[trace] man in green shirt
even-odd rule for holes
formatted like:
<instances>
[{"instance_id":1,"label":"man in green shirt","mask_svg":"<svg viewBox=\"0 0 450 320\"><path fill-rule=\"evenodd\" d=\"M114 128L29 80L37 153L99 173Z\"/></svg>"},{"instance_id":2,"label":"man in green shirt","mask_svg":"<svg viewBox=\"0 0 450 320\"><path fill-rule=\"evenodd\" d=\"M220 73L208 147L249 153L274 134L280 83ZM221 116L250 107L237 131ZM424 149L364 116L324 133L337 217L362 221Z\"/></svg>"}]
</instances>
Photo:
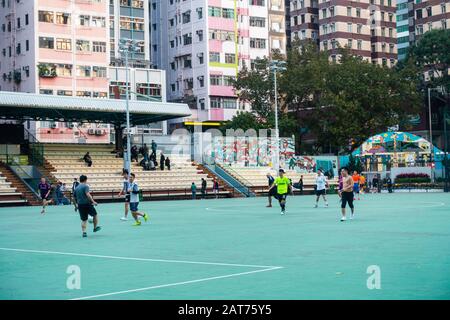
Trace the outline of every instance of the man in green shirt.
<instances>
[{"instance_id":1,"label":"man in green shirt","mask_svg":"<svg viewBox=\"0 0 450 320\"><path fill-rule=\"evenodd\" d=\"M281 215L285 215L285 211L286 199L288 194L291 187L291 182L289 178L288 178L284 175L285 173L283 169L279 169L279 177L276 178L270 190L276 187L277 193L275 197L276 197L279 202L281 209Z\"/></svg>"}]
</instances>

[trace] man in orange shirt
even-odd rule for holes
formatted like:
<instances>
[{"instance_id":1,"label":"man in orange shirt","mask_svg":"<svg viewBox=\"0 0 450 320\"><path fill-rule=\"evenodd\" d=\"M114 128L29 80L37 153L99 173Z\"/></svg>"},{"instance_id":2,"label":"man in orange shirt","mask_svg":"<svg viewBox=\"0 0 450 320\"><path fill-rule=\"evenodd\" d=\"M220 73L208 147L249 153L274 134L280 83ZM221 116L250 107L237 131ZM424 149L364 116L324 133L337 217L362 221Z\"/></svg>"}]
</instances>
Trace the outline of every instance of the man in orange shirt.
<instances>
[{"instance_id":1,"label":"man in orange shirt","mask_svg":"<svg viewBox=\"0 0 450 320\"><path fill-rule=\"evenodd\" d=\"M362 175L360 175L360 193L364 194L364 190L366 181L366 178Z\"/></svg>"},{"instance_id":2,"label":"man in orange shirt","mask_svg":"<svg viewBox=\"0 0 450 320\"><path fill-rule=\"evenodd\" d=\"M354 193L358 195L358 200L360 200L359 192L360 182L360 176L357 171L354 171L352 176L353 182L353 189Z\"/></svg>"}]
</instances>

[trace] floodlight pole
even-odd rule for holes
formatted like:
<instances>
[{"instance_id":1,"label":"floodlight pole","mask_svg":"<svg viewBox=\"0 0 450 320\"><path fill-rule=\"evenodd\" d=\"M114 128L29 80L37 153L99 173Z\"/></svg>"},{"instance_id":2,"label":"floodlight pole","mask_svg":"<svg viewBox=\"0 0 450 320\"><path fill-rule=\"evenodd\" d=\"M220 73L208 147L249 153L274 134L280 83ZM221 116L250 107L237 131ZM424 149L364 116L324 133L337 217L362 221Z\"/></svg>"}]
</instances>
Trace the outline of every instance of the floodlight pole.
<instances>
[{"instance_id":1,"label":"floodlight pole","mask_svg":"<svg viewBox=\"0 0 450 320\"><path fill-rule=\"evenodd\" d=\"M277 173L278 174L280 167L280 162L279 164L280 159L279 148L279 137L278 116L278 100L277 79L277 67L275 67L274 70L274 80L275 100L275 134L276 144L275 153L276 157L275 164L275 169Z\"/></svg>"},{"instance_id":2,"label":"floodlight pole","mask_svg":"<svg viewBox=\"0 0 450 320\"><path fill-rule=\"evenodd\" d=\"M130 123L129 102L129 73L128 56L129 50L128 52L128 48L125 52L126 75L126 126L127 134L126 132L127 140L127 149L125 163L125 168L129 171L127 172L131 173L131 133Z\"/></svg>"}]
</instances>

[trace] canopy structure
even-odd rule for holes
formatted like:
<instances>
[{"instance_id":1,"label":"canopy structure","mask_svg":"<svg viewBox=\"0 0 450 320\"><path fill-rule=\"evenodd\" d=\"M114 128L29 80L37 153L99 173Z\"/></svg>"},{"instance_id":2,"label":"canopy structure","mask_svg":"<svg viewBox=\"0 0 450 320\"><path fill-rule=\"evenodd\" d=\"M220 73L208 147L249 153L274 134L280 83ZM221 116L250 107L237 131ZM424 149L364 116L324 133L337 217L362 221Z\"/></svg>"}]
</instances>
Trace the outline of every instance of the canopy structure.
<instances>
[{"instance_id":1,"label":"canopy structure","mask_svg":"<svg viewBox=\"0 0 450 320\"><path fill-rule=\"evenodd\" d=\"M9 92L0 91L0 119L25 120L52 121L75 122L105 123L118 125L126 122L126 100L93 98L83 98L25 93ZM189 117L191 113L188 105L177 103L157 102L129 100L130 121L132 126L145 124L183 117Z\"/></svg>"},{"instance_id":2,"label":"canopy structure","mask_svg":"<svg viewBox=\"0 0 450 320\"><path fill-rule=\"evenodd\" d=\"M370 138L363 143L360 148L356 149L353 153L354 156L361 156L377 154L387 154L403 152L408 153L422 153L429 154L431 149L431 143L425 139L419 136L406 132L383 132L385 133L378 134ZM442 154L441 150L433 146L433 153L436 155Z\"/></svg>"}]
</instances>

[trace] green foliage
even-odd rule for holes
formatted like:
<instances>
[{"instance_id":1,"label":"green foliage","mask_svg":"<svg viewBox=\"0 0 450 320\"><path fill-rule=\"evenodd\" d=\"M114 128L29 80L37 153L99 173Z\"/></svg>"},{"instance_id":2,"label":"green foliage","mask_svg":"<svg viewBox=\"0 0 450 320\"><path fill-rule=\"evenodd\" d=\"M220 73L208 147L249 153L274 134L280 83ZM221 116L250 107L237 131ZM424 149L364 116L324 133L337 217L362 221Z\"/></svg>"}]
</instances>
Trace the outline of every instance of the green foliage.
<instances>
[{"instance_id":1,"label":"green foliage","mask_svg":"<svg viewBox=\"0 0 450 320\"><path fill-rule=\"evenodd\" d=\"M411 47L408 53L407 61L414 63L419 67L422 72L429 70L433 72L428 74L432 76L429 83L430 87L444 86L450 92L450 76L448 72L450 65L450 29L435 29L425 33L414 46Z\"/></svg>"},{"instance_id":2,"label":"green foliage","mask_svg":"<svg viewBox=\"0 0 450 320\"><path fill-rule=\"evenodd\" d=\"M349 50L341 49L339 54L340 58L338 63L331 62L327 52L319 51L315 43L309 41L297 42L287 55L287 71L278 74L280 103L279 120L280 134L284 136L296 135L298 148L300 138L305 132L305 128L317 138L316 150L352 151L371 136L384 131L389 127L402 123L407 123L410 116L417 113L421 103L421 97L417 90L419 83L417 68L414 63L405 64L402 68L387 68L372 64L350 54ZM274 99L273 74L270 70L268 59L256 61L254 69L245 68L240 72L234 85L239 98L250 103L252 116L243 114L235 117L227 126L234 128L274 128L273 103ZM355 141L350 150L342 150L351 140Z\"/></svg>"}]
</instances>

